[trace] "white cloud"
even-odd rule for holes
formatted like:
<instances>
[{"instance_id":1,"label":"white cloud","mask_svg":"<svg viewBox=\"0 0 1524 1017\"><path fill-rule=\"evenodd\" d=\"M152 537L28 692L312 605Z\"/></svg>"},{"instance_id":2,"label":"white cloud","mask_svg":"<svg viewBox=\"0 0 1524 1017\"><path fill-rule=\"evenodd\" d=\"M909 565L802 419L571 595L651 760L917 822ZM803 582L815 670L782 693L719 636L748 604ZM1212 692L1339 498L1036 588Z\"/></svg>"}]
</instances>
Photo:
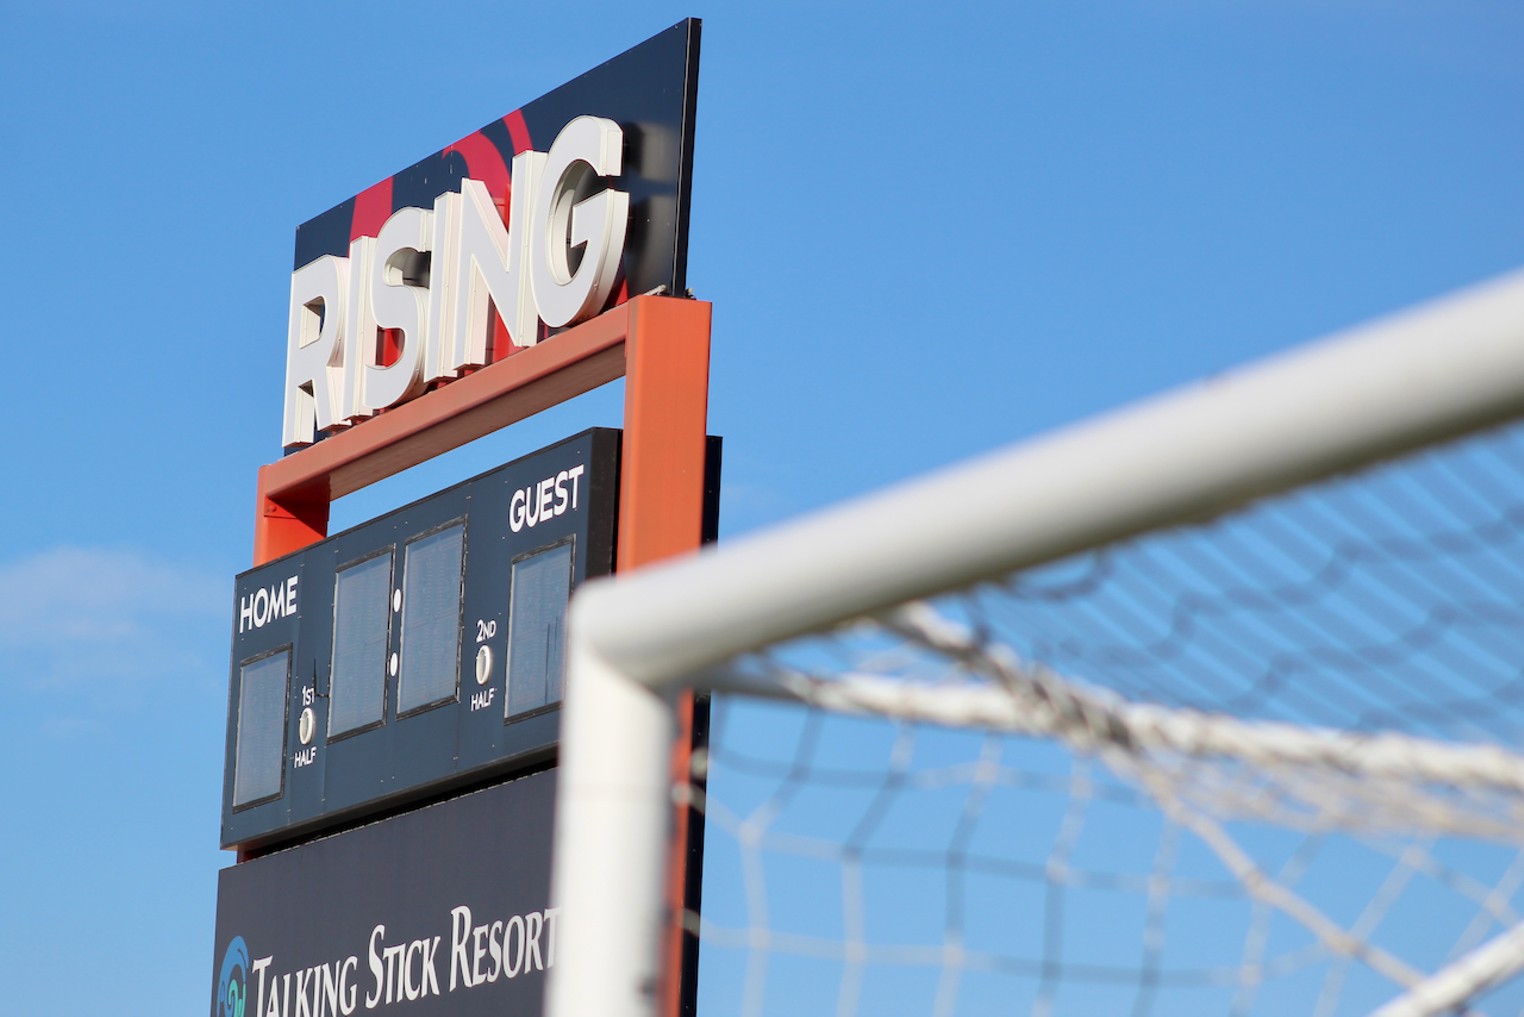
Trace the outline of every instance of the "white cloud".
<instances>
[{"instance_id":1,"label":"white cloud","mask_svg":"<svg viewBox=\"0 0 1524 1017\"><path fill-rule=\"evenodd\" d=\"M0 566L0 641L27 643L59 639L111 642L138 634L158 622L178 617L204 617L229 614L231 583L149 558L132 550L56 547Z\"/></svg>"},{"instance_id":2,"label":"white cloud","mask_svg":"<svg viewBox=\"0 0 1524 1017\"><path fill-rule=\"evenodd\" d=\"M101 689L131 685L153 677L179 677L204 672L224 649L230 614L231 581L181 565L160 561L133 550L64 546L45 549L0 566L0 683L35 689L54 689L65 686Z\"/></svg>"}]
</instances>

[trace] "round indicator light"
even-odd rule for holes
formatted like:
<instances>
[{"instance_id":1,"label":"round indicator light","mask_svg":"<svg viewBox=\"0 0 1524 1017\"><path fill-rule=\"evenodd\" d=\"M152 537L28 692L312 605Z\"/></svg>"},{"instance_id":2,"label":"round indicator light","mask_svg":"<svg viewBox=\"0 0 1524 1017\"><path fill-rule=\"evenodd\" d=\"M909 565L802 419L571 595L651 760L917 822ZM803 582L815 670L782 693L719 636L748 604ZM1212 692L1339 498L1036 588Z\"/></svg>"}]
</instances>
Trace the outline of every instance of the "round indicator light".
<instances>
[{"instance_id":1,"label":"round indicator light","mask_svg":"<svg viewBox=\"0 0 1524 1017\"><path fill-rule=\"evenodd\" d=\"M397 677L399 666L399 660L397 652L393 652L390 656L388 665L390 677Z\"/></svg>"},{"instance_id":2,"label":"round indicator light","mask_svg":"<svg viewBox=\"0 0 1524 1017\"><path fill-rule=\"evenodd\" d=\"M493 662L492 653L490 647L483 644L479 649L476 658L476 680L479 685L485 685L490 681Z\"/></svg>"},{"instance_id":3,"label":"round indicator light","mask_svg":"<svg viewBox=\"0 0 1524 1017\"><path fill-rule=\"evenodd\" d=\"M299 738L302 745L310 745L315 733L315 713L311 707L305 707L299 717Z\"/></svg>"}]
</instances>

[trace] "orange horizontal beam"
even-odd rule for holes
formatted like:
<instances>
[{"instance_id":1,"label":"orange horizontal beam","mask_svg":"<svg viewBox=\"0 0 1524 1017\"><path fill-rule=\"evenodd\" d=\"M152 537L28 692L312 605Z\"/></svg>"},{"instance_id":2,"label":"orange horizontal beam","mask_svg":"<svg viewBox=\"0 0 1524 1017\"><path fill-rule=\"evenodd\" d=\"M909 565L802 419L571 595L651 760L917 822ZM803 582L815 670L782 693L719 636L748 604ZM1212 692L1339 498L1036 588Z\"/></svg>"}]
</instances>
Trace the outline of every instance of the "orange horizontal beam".
<instances>
[{"instance_id":1,"label":"orange horizontal beam","mask_svg":"<svg viewBox=\"0 0 1524 1017\"><path fill-rule=\"evenodd\" d=\"M630 301L597 317L411 401L391 409L261 469L261 484L267 496L279 501L294 497L299 500L321 493L331 501L623 375L622 345L628 334L630 315L636 301Z\"/></svg>"},{"instance_id":2,"label":"orange horizontal beam","mask_svg":"<svg viewBox=\"0 0 1524 1017\"><path fill-rule=\"evenodd\" d=\"M625 345L642 306L652 310L666 303L694 303L667 297L637 297L592 319L405 404L394 408L259 469L254 562L259 565L326 537L330 502L624 375L626 368Z\"/></svg>"}]
</instances>

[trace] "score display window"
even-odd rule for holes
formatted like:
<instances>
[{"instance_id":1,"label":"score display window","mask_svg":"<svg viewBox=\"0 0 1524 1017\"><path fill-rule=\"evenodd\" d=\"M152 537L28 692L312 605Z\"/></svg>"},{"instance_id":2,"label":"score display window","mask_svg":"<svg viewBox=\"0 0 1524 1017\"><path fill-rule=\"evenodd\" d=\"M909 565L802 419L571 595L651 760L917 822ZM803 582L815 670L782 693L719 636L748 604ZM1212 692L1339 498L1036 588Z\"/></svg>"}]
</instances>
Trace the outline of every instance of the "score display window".
<instances>
[{"instance_id":1,"label":"score display window","mask_svg":"<svg viewBox=\"0 0 1524 1017\"><path fill-rule=\"evenodd\" d=\"M290 649L283 649L248 662L241 667L232 803L236 809L280 795L282 788L287 704L289 697Z\"/></svg>"},{"instance_id":2,"label":"score display window","mask_svg":"<svg viewBox=\"0 0 1524 1017\"><path fill-rule=\"evenodd\" d=\"M574 576L574 537L563 542L531 553L513 562L510 582L511 600L508 646L508 692L504 706L509 719L561 702L564 687L566 622Z\"/></svg>"},{"instance_id":3,"label":"score display window","mask_svg":"<svg viewBox=\"0 0 1524 1017\"><path fill-rule=\"evenodd\" d=\"M398 714L403 715L455 700L459 689L465 542L465 525L460 521L410 541L404 546L401 600L401 643L398 682Z\"/></svg>"},{"instance_id":4,"label":"score display window","mask_svg":"<svg viewBox=\"0 0 1524 1017\"><path fill-rule=\"evenodd\" d=\"M364 730L382 723L385 715L389 617L391 593L392 555L389 550L339 569L334 579L332 656L330 670L328 736L332 738Z\"/></svg>"},{"instance_id":5,"label":"score display window","mask_svg":"<svg viewBox=\"0 0 1524 1017\"><path fill-rule=\"evenodd\" d=\"M564 682L566 614L570 597L581 581L613 571L620 432L599 428L554 445L242 574L237 580L221 844L258 852L553 761Z\"/></svg>"}]
</instances>

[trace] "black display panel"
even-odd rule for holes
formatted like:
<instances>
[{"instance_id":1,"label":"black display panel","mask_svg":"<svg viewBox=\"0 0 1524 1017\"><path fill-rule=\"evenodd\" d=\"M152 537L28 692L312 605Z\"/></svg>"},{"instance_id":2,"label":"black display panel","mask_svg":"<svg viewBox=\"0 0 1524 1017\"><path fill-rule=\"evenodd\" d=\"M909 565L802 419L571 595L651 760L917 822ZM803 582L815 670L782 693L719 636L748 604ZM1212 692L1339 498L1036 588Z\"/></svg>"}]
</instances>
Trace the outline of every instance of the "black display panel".
<instances>
[{"instance_id":1,"label":"black display panel","mask_svg":"<svg viewBox=\"0 0 1524 1017\"><path fill-rule=\"evenodd\" d=\"M415 1017L482 1017L541 1013L548 970L557 962L558 910L550 906L550 853L555 771L543 771L223 869L219 874L210 1010L212 1017L333 1017L361 1013L393 1013Z\"/></svg>"},{"instance_id":2,"label":"black display panel","mask_svg":"<svg viewBox=\"0 0 1524 1017\"><path fill-rule=\"evenodd\" d=\"M393 554L389 548L338 569L334 579L328 726L329 737L339 737L384 723L390 598Z\"/></svg>"},{"instance_id":3,"label":"black display panel","mask_svg":"<svg viewBox=\"0 0 1524 1017\"><path fill-rule=\"evenodd\" d=\"M596 428L240 575L236 582L221 844L254 853L549 761L556 743L563 674L566 600L578 583L614 569L620 431Z\"/></svg>"},{"instance_id":4,"label":"black display panel","mask_svg":"<svg viewBox=\"0 0 1524 1017\"><path fill-rule=\"evenodd\" d=\"M398 690L398 711L402 716L448 701L458 695L460 672L459 650L462 639L465 525L462 521L410 541L404 549L402 592L405 608L402 614L401 657Z\"/></svg>"},{"instance_id":5,"label":"black display panel","mask_svg":"<svg viewBox=\"0 0 1524 1017\"><path fill-rule=\"evenodd\" d=\"M574 580L574 542L570 540L527 554L513 563L511 582L513 595L510 608L507 717L521 716L559 701L562 696L562 678L564 674L565 624L571 586Z\"/></svg>"},{"instance_id":6,"label":"black display panel","mask_svg":"<svg viewBox=\"0 0 1524 1017\"><path fill-rule=\"evenodd\" d=\"M290 649L282 649L247 662L241 666L237 724L235 736L232 800L234 808L242 808L281 794L289 686Z\"/></svg>"}]
</instances>

